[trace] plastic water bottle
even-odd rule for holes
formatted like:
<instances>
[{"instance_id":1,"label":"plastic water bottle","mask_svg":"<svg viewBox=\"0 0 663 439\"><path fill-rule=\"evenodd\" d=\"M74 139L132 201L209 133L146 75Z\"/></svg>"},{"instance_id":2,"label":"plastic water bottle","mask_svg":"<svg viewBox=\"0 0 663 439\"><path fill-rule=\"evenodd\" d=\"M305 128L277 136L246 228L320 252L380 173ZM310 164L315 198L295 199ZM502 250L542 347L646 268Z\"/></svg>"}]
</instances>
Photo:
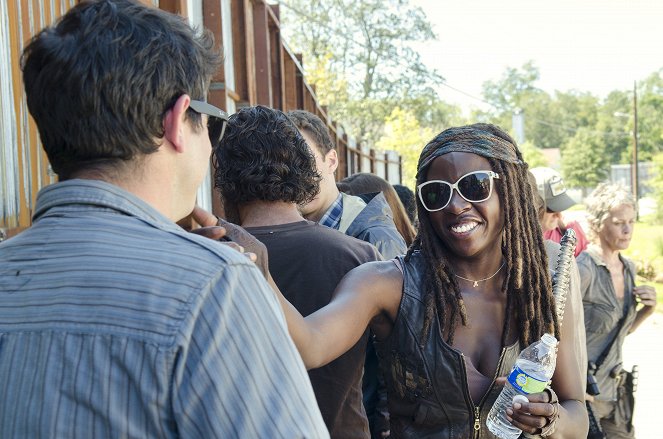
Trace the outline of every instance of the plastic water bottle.
<instances>
[{"instance_id":1,"label":"plastic water bottle","mask_svg":"<svg viewBox=\"0 0 663 439\"><path fill-rule=\"evenodd\" d=\"M487 417L487 427L494 435L501 439L515 439L519 437L522 431L510 423L506 417L506 408L511 407L514 396L542 392L551 378L555 369L557 340L552 334L544 334L540 340L527 347L521 353L509 375L502 391L496 400Z\"/></svg>"}]
</instances>

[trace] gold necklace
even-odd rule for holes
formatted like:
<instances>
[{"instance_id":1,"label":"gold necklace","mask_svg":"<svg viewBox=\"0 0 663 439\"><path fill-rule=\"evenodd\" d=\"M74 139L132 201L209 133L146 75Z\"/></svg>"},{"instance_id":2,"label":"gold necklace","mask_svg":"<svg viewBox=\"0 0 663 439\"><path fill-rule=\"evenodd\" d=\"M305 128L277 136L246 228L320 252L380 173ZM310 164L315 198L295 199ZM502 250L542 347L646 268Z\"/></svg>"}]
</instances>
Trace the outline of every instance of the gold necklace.
<instances>
[{"instance_id":1,"label":"gold necklace","mask_svg":"<svg viewBox=\"0 0 663 439\"><path fill-rule=\"evenodd\" d=\"M488 277L483 279L477 280L469 279L456 274L454 275L457 277L461 279L469 282L473 282L473 286L474 288L478 287L478 283L481 282L489 280L496 276L501 270L504 267L505 263L504 261L502 264L495 273Z\"/></svg>"}]
</instances>

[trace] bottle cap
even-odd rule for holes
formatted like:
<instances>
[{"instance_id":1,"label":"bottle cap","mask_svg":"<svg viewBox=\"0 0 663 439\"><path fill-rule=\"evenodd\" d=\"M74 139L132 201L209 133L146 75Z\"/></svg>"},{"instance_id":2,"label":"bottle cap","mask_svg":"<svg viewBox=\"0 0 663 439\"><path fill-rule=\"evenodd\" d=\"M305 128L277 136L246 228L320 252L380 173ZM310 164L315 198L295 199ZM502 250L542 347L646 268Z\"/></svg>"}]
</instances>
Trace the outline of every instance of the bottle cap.
<instances>
[{"instance_id":1,"label":"bottle cap","mask_svg":"<svg viewBox=\"0 0 663 439\"><path fill-rule=\"evenodd\" d=\"M545 344L552 347L556 346L558 341L557 340L554 336L554 335L546 333L541 337L541 341Z\"/></svg>"}]
</instances>

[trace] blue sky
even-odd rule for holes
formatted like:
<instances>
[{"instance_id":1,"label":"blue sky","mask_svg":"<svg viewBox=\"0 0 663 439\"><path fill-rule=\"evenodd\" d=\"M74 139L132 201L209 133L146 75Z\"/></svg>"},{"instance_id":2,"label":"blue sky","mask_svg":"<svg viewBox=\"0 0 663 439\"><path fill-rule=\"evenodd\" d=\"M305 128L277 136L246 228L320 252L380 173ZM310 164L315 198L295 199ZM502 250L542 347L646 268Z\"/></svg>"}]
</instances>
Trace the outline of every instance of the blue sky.
<instances>
[{"instance_id":1,"label":"blue sky","mask_svg":"<svg viewBox=\"0 0 663 439\"><path fill-rule=\"evenodd\" d=\"M499 79L507 67L519 67L530 59L540 68L541 77L538 86L549 92L574 89L591 92L602 97L614 89L632 89L634 80L640 80L663 67L663 1L658 0L441 0L410 0L423 8L437 35L439 40L416 46L426 64L439 70L450 86L479 97L483 81ZM441 87L439 91L443 99L461 105L464 109L482 104L449 88Z\"/></svg>"}]
</instances>

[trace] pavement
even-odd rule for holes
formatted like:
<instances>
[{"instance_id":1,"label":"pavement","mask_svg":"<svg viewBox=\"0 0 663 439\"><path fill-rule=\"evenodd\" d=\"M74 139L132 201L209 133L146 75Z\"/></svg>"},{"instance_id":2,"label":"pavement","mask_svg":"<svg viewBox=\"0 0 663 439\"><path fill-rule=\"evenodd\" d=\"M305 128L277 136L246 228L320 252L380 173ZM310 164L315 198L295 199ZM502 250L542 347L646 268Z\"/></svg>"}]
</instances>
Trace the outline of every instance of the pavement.
<instances>
[{"instance_id":1,"label":"pavement","mask_svg":"<svg viewBox=\"0 0 663 439\"><path fill-rule=\"evenodd\" d=\"M623 348L624 369L630 370L635 363L639 368L639 379L635 399L635 408L634 421L636 437L640 439L663 439L663 434L659 417L663 415L659 406L663 392L663 380L659 374L663 369L663 316L660 310L646 320L642 324L635 332L627 336Z\"/></svg>"}]
</instances>

